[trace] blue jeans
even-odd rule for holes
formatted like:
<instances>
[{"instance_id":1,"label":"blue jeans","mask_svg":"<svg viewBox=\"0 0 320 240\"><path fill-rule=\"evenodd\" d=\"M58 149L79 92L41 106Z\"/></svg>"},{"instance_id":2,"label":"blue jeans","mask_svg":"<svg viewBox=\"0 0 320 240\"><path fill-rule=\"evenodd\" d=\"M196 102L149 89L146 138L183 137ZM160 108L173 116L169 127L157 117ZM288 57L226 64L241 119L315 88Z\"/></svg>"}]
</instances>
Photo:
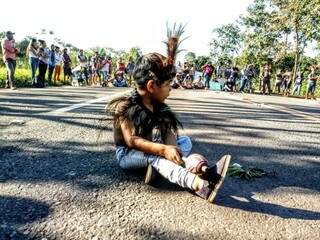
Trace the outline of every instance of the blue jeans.
<instances>
[{"instance_id":1,"label":"blue jeans","mask_svg":"<svg viewBox=\"0 0 320 240\"><path fill-rule=\"evenodd\" d=\"M295 84L295 85L292 91L292 95L296 95L295 94L297 91L299 96L300 94L301 88L301 84Z\"/></svg>"},{"instance_id":2,"label":"blue jeans","mask_svg":"<svg viewBox=\"0 0 320 240\"><path fill-rule=\"evenodd\" d=\"M211 76L210 76L206 74L204 77L205 79L205 87L209 89L210 87L210 82Z\"/></svg>"},{"instance_id":3,"label":"blue jeans","mask_svg":"<svg viewBox=\"0 0 320 240\"><path fill-rule=\"evenodd\" d=\"M308 84L307 89L307 93L309 93L313 94L315 92L316 82L314 81L309 81Z\"/></svg>"},{"instance_id":4,"label":"blue jeans","mask_svg":"<svg viewBox=\"0 0 320 240\"><path fill-rule=\"evenodd\" d=\"M246 78L241 78L240 87L240 91L244 91L244 89L248 81L248 79Z\"/></svg>"},{"instance_id":5,"label":"blue jeans","mask_svg":"<svg viewBox=\"0 0 320 240\"><path fill-rule=\"evenodd\" d=\"M16 65L16 60L10 59L6 59L5 62L6 69L7 71L7 75L6 86L11 88L13 87L14 77Z\"/></svg>"},{"instance_id":6,"label":"blue jeans","mask_svg":"<svg viewBox=\"0 0 320 240\"><path fill-rule=\"evenodd\" d=\"M36 74L39 64L39 60L38 58L30 57L29 61L31 68L31 73L32 83L35 84L36 80Z\"/></svg>"},{"instance_id":7,"label":"blue jeans","mask_svg":"<svg viewBox=\"0 0 320 240\"><path fill-rule=\"evenodd\" d=\"M108 75L108 71L100 71L102 78L102 80L107 80Z\"/></svg>"},{"instance_id":8,"label":"blue jeans","mask_svg":"<svg viewBox=\"0 0 320 240\"><path fill-rule=\"evenodd\" d=\"M127 87L127 84L125 80L121 81L119 81L115 80L113 83L114 87Z\"/></svg>"},{"instance_id":9,"label":"blue jeans","mask_svg":"<svg viewBox=\"0 0 320 240\"><path fill-rule=\"evenodd\" d=\"M180 185L181 187L188 188L192 189L192 184L196 175L190 172L184 167L176 164L171 161L159 156L145 153L134 149L130 149L125 146L116 146L116 155L118 163L122 169L135 169L147 167L149 163L164 177L173 183ZM177 140L177 144L182 151L183 156L182 160L187 164L190 160L186 157L190 154L192 147L192 142L188 136L180 136ZM155 136L153 142L162 142L159 140L159 136Z\"/></svg>"}]
</instances>

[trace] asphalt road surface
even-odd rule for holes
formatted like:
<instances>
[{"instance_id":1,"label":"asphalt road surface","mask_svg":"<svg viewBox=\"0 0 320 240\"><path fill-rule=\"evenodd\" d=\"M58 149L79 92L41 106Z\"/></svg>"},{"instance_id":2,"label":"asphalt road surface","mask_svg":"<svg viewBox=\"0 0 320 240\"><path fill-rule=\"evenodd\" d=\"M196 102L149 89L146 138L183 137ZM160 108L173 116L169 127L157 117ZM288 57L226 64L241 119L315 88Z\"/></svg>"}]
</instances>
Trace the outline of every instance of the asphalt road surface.
<instances>
[{"instance_id":1,"label":"asphalt road surface","mask_svg":"<svg viewBox=\"0 0 320 240\"><path fill-rule=\"evenodd\" d=\"M318 101L274 96L232 94L198 90L173 90L167 102L179 115L184 125L181 133L191 136L194 146L194 152L202 153L213 163L224 154L232 154L232 161L247 166L255 166L277 174L250 181L233 178L227 178L214 203L210 204L182 189L159 178L156 188L143 184L144 171L126 172L120 169L115 161L111 120L104 112L105 105L111 98L131 89L66 87L62 88L0 90L0 239L127 239L313 239L320 239L320 105Z\"/></svg>"}]
</instances>

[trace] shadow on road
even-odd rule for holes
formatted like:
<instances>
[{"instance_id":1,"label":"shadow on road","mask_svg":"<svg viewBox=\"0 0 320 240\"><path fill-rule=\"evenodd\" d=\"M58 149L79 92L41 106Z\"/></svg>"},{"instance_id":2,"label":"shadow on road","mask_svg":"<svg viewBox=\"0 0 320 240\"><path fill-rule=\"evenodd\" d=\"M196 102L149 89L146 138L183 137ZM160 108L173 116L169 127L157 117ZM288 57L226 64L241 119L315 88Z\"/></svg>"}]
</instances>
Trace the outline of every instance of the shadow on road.
<instances>
[{"instance_id":1,"label":"shadow on road","mask_svg":"<svg viewBox=\"0 0 320 240\"><path fill-rule=\"evenodd\" d=\"M244 106L238 106L234 100L224 100L223 104L216 98L205 101L201 99L192 101L177 98L172 100L179 100L179 104L174 101L172 105L178 111L185 128L191 131L194 145L193 151L204 154L212 164L224 154L231 154L234 161L245 166L252 165L270 171L276 171L278 177L267 177L251 182L230 178L226 181L217 198L216 204L226 207L240 209L245 211L261 213L286 218L310 220L320 220L320 212L283 206L258 200L253 197L255 193L266 193L279 188L292 187L305 189L315 196L320 194L319 176L320 164L316 159L320 159L320 153L316 146L319 144L317 136L320 136L320 131L316 122L308 121L302 117L271 109L260 110L257 106L252 105ZM309 141L292 141L288 146L284 145L280 147L275 142L274 146L260 145L242 143L239 139L246 139L252 143L256 141L262 142L266 140L270 141L280 133L287 137L291 134L303 137ZM298 124L306 127L292 128L293 124ZM310 113L320 112L312 108ZM233 196L240 197L246 201L241 201ZM291 139L283 139L289 142ZM242 122L238 122L240 118Z\"/></svg>"},{"instance_id":2,"label":"shadow on road","mask_svg":"<svg viewBox=\"0 0 320 240\"><path fill-rule=\"evenodd\" d=\"M18 118L28 118L28 122L33 119L38 120L45 120L49 122L56 122L68 125L87 128L88 130L93 129L98 129L99 126L87 123L88 117L83 117L71 116L70 114L63 112L56 114L50 112L52 111L77 104L86 102L86 101L94 99L98 96L100 97L115 94L128 89L128 88L119 89L115 88L83 88L58 88L58 92L55 92L56 88L40 89L31 89L30 92L22 91L5 92L3 96L0 96L0 115ZM98 119L96 118L104 119L106 115L104 109L106 102L101 102L90 105L87 105L77 109L70 111L83 114L94 114L91 118ZM6 128L7 123L2 123L0 118L0 128Z\"/></svg>"},{"instance_id":3,"label":"shadow on road","mask_svg":"<svg viewBox=\"0 0 320 240\"><path fill-rule=\"evenodd\" d=\"M4 196L0 195L0 240L9 240L14 239L16 240L29 239L32 237L25 234L17 229L18 225L20 227L25 224L30 223L48 216L51 211L48 205L44 203L27 198L18 198L10 196Z\"/></svg>"},{"instance_id":4,"label":"shadow on road","mask_svg":"<svg viewBox=\"0 0 320 240\"><path fill-rule=\"evenodd\" d=\"M236 161L245 165L250 164L266 170L276 170L279 178L264 178L253 182L247 183L231 179L227 180L217 199L217 204L222 206L287 218L292 218L310 220L320 220L320 213L306 210L286 207L256 200L252 197L255 192L263 193L281 187L295 187L308 189L319 194L320 189L319 180L319 163L311 159L319 156L318 150L312 147L315 143L311 139L309 143L293 143L291 148L261 147L231 143L227 144L223 143L226 139L221 139L221 143L212 143L213 137L219 139L223 136L247 137L257 141L262 141L269 137L264 133L276 134L280 131L289 133L293 130L284 126L275 128L271 122L278 121L311 125L308 129L295 130L294 133L319 135L320 131L314 123L306 121L302 118L274 110L259 111L256 107L239 107L231 102L219 102L219 99L201 100L190 101L185 99L175 99L182 102L182 104L172 103L173 108L178 111L186 129L197 130L206 130L201 134L195 133L191 135L194 140L194 150L204 154L212 163L222 155L227 153L232 155ZM69 182L85 190L106 189L124 182L134 182L143 184L143 174L127 173L120 169L115 159L114 149L110 148L114 143L103 138L97 143L88 143L84 140L73 141L49 142L44 143L35 138L22 138L16 141L5 140L1 149L0 170L0 181L51 182ZM27 110L14 110L10 108L2 107L0 112L12 116L27 116L33 118L68 124L89 130L101 130L101 126L89 124L83 119L73 116L51 116L35 114ZM240 118L244 121L263 121L270 122L270 127L253 126L249 124L245 126L234 121ZM80 111L102 116L104 104L97 104ZM170 191L181 190L166 183L158 187ZM238 201L231 196L237 196L245 198L247 202ZM110 135L112 127L107 125L104 131ZM218 130L224 132L216 136L213 134ZM187 111L189 104L193 104L188 113ZM27 205L33 203L23 202ZM169 101L175 101L172 97ZM15 221L21 221L17 217ZM106 146L104 150L101 146Z\"/></svg>"},{"instance_id":5,"label":"shadow on road","mask_svg":"<svg viewBox=\"0 0 320 240\"><path fill-rule=\"evenodd\" d=\"M232 193L232 196L224 197L218 200L215 204L222 206L246 211L266 214L280 217L286 219L291 219L312 220L320 220L320 212L311 211L302 209L292 208L270 203L259 201L253 198L251 194L241 192ZM236 194L248 201L240 201L232 197Z\"/></svg>"}]
</instances>

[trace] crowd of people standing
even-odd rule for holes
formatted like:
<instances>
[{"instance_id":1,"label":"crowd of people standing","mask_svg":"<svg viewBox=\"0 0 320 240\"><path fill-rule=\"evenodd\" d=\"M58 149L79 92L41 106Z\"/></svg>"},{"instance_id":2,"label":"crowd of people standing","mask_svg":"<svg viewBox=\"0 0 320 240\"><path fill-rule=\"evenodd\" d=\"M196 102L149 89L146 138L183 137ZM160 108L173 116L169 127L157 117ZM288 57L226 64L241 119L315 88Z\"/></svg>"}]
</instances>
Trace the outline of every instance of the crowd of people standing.
<instances>
[{"instance_id":1,"label":"crowd of people standing","mask_svg":"<svg viewBox=\"0 0 320 240\"><path fill-rule=\"evenodd\" d=\"M30 43L27 48L27 56L28 56L31 69L31 74L32 86L41 88L45 86L46 73L48 77L48 84L51 85L55 84L61 80L60 77L63 65L63 76L64 80L71 80L72 75L71 70L71 59L68 53L66 48L61 51L59 46L52 45L48 49L46 41L42 40L31 39ZM38 75L36 76L37 71Z\"/></svg>"},{"instance_id":2,"label":"crowd of people standing","mask_svg":"<svg viewBox=\"0 0 320 240\"><path fill-rule=\"evenodd\" d=\"M109 56L100 54L99 52L95 52L93 56L88 57L82 49L78 51L76 59L73 63L67 48L62 49L57 45L52 44L48 48L46 41L42 40L31 39L26 51L26 56L27 56L31 71L31 83L33 87L42 88L48 85L49 86L56 85L61 81L71 83L75 81L81 84L101 86L108 86L112 85L116 87L124 87L129 86L133 83L132 74L134 67L134 59L130 57L126 64L121 56L117 61L115 70L113 71L112 65L112 58ZM6 88L15 89L14 85L15 81L14 80L16 67L16 63L20 50L15 47L14 32L8 31L5 38L2 40L1 45L3 56L3 60L5 64L7 72L7 79L5 85Z\"/></svg>"},{"instance_id":3,"label":"crowd of people standing","mask_svg":"<svg viewBox=\"0 0 320 240\"><path fill-rule=\"evenodd\" d=\"M298 71L294 80L293 73L290 69L279 70L274 74L273 68L271 63L264 64L260 74L260 69L251 64L245 67L241 70L236 66L232 66L231 62L221 63L215 67L210 61L202 66L200 75L193 63L186 62L182 65L179 61L176 67L177 73L171 84L172 88L197 89L208 89L224 91L254 92L253 85L254 79L258 79L259 85L259 91L263 94L270 94L273 92L287 96L292 95L300 95L303 82L307 77L306 98L314 98L318 77L316 72L318 66L311 66L309 72ZM75 62L72 61L67 48L61 50L59 46L52 44L49 49L45 40L31 39L26 52L30 65L32 86L42 88L46 86L46 81L48 86L55 85L61 81L62 70L63 72L63 81L71 83L75 81L79 84L83 84L97 86L108 86L123 87L132 86L133 82L133 78L132 74L135 66L135 59L129 58L126 64L122 57L117 60L115 70L113 67L111 56L104 55L96 51L93 56L87 56L82 49L78 51ZM15 47L14 32L8 31L1 43L3 58L7 71L6 88L14 89L14 79L17 57L20 53L19 49ZM271 84L274 76L274 86L271 90Z\"/></svg>"},{"instance_id":4,"label":"crowd of people standing","mask_svg":"<svg viewBox=\"0 0 320 240\"><path fill-rule=\"evenodd\" d=\"M116 67L113 71L112 64L112 58L109 56L99 54L99 52L95 52L94 56L90 58L86 56L82 48L77 55L77 59L79 63L79 65L73 69L73 75L75 80L81 83L84 83L88 85L107 86L112 85L116 87L125 87L133 85L132 77L132 73L134 68L134 62L133 58L129 58L127 65L121 56L116 63Z\"/></svg>"},{"instance_id":5,"label":"crowd of people standing","mask_svg":"<svg viewBox=\"0 0 320 240\"><path fill-rule=\"evenodd\" d=\"M177 75L172 84L172 88L193 89L208 89L220 91L237 92L247 92L252 93L255 91L253 82L256 78L259 84L257 91L263 94L269 94L274 93L281 94L285 96L301 94L301 88L305 78L307 78L306 94L305 98L315 98L314 94L316 89L317 81L319 77L316 72L317 70L317 66L311 66L308 72L298 71L294 80L293 77L293 72L289 69L280 70L275 74L273 74L272 64L270 63L264 65L261 72L258 68L251 64L247 65L241 70L236 66L232 66L228 63L214 67L212 63L209 61L201 68L202 72L198 73L194 70L192 64L184 63L183 68L178 67ZM273 77L275 78L273 90L271 86Z\"/></svg>"}]
</instances>

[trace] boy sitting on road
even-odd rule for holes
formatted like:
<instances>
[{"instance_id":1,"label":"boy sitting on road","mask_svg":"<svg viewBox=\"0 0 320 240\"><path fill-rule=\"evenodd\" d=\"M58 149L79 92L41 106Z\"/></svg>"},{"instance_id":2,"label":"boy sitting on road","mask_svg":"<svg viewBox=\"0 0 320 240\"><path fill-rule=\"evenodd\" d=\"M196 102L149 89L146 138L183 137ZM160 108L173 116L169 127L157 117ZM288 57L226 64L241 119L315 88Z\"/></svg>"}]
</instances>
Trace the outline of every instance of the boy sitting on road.
<instances>
[{"instance_id":1,"label":"boy sitting on road","mask_svg":"<svg viewBox=\"0 0 320 240\"><path fill-rule=\"evenodd\" d=\"M114 118L114 138L116 146L116 154L119 165L124 169L147 168L147 172L145 182L149 184L152 181L154 174L159 173L171 182L193 191L199 196L212 203L225 177L230 160L230 156L226 155L219 160L216 165L209 167L205 158L199 154L189 154L191 150L191 142L189 137L178 137L178 128L181 124L169 107L164 102L169 95L171 88L170 83L176 72L174 65L176 54L178 50L179 38L183 32L183 27L179 26L178 30L173 29L168 36L167 46L168 58L158 53L152 53L139 57L134 70L133 75L137 87L130 96L124 96L113 100L108 104L108 109Z\"/></svg>"}]
</instances>

